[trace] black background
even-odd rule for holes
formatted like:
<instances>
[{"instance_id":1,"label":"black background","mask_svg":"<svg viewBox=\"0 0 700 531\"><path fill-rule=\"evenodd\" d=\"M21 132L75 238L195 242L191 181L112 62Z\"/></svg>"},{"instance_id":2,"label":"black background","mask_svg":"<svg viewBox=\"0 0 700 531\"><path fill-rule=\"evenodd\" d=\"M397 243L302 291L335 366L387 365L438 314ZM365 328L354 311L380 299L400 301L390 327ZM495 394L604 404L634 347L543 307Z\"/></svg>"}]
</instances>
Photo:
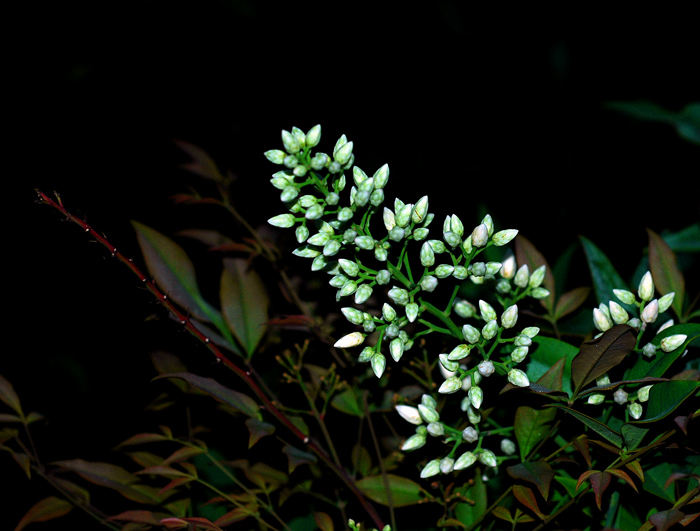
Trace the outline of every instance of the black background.
<instances>
[{"instance_id":1,"label":"black background","mask_svg":"<svg viewBox=\"0 0 700 531\"><path fill-rule=\"evenodd\" d=\"M637 121L606 109L605 102L647 99L676 112L698 98L698 30L683 2L644 11L640 4L609 2L427 2L414 8L407 3L277 3L213 0L196 2L147 0L138 2L70 2L35 4L17 19L18 34L10 52L20 65L8 81L19 89L12 107L21 117L12 135L20 147L7 158L20 164L20 192L7 200L22 207L11 236L20 235L18 247L6 249L6 260L18 278L5 277L11 287L7 342L0 369L22 396L26 410L38 410L49 416L48 438L40 449L51 458L96 457L122 438L124 423L136 423L152 374L146 352L168 344L170 328L144 322L150 314L163 315L131 275L73 225L62 222L49 207L34 204L34 188L59 192L68 208L83 216L129 256L139 255L128 219L137 219L165 231L192 225L191 218L170 207L168 197L200 182L176 167L187 160L171 143L176 138L199 145L236 176L234 202L255 225L283 211L268 180L276 169L262 156L265 150L281 147L280 130L323 124L322 150L330 152L340 133L355 142L355 163L369 173L388 162L392 171L387 194L411 203L427 192L437 218L456 212L468 226L478 223L477 206L486 205L500 228L517 228L543 251L554 256L583 233L619 262L619 271L627 278L643 254L647 228L678 230L698 220L698 146L681 140L670 125ZM19 508L31 505L21 474L5 455L2 466L17 477Z\"/></svg>"}]
</instances>

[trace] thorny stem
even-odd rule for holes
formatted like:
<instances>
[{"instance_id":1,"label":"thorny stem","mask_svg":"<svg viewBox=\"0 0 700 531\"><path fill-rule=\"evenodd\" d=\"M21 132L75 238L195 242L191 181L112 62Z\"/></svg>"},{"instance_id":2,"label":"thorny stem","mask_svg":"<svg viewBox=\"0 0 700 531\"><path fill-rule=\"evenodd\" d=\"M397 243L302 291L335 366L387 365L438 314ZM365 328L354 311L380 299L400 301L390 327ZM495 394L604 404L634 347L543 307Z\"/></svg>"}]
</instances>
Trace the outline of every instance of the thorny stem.
<instances>
[{"instance_id":1,"label":"thorny stem","mask_svg":"<svg viewBox=\"0 0 700 531\"><path fill-rule=\"evenodd\" d=\"M38 189L39 201L56 209L70 221L76 224L93 237L109 251L114 258L128 267L135 274L150 293L196 338L201 342L213 353L217 360L241 378L262 403L264 408L289 430L324 462L343 482L356 497L376 526L380 529L384 527L384 523L374 508L360 491L354 481L345 470L337 466L325 450L314 442L287 418L272 402L252 377L252 373L242 369L235 364L204 334L190 321L189 317L178 310L166 295L161 292L151 280L143 274L130 258L125 258L105 237L98 233L83 220L73 215L65 209L58 193L56 202Z\"/></svg>"}]
</instances>

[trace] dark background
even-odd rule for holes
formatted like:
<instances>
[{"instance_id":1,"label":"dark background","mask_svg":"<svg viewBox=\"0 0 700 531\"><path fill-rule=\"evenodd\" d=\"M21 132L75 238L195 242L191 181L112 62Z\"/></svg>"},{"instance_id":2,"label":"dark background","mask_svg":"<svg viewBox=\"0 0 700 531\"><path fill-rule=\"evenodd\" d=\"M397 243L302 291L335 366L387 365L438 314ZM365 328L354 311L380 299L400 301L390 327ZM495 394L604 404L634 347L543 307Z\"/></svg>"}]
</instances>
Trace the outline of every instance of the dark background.
<instances>
[{"instance_id":1,"label":"dark background","mask_svg":"<svg viewBox=\"0 0 700 531\"><path fill-rule=\"evenodd\" d=\"M83 216L128 255L139 256L129 219L134 218L165 231L192 225L190 212L170 208L169 196L201 183L176 167L187 160L171 141L178 138L198 145L238 176L233 200L255 225L283 211L268 180L276 169L263 158L263 151L281 147L280 130L323 124L322 150L330 152L340 133L355 141L356 163L370 174L385 162L392 168L387 194L411 203L427 192L438 219L456 212L468 226L478 223L477 206L486 205L500 228L516 228L551 257L584 234L618 262L621 275L629 277L643 253L647 226L657 231L680 229L699 219L698 146L680 139L671 125L635 120L605 108L605 102L647 99L676 112L698 98L698 28L682 2L644 12L640 4L603 2L427 2L413 9L406 3L347 3L344 10L332 2L277 3L213 0L195 2L142 0L138 2L66 2L34 5L16 20L20 33L11 52L21 65L9 83L19 88L15 108L22 116L13 134L21 147L9 159L19 159L22 190L10 200L21 205L19 256L6 248L12 264L19 258L19 296L13 295L9 336L21 339L4 351L0 372L13 382L27 410L39 410L49 417L48 439L40 449L52 458L99 457L136 423L152 374L146 353L171 341L166 318L128 272L71 224L62 223L50 208L34 204L33 188L60 192L67 207ZM18 493L25 493L26 482L5 455L1 467L16 475ZM17 494L21 509L36 498ZM144 319L157 314L163 322L155 327Z\"/></svg>"}]
</instances>

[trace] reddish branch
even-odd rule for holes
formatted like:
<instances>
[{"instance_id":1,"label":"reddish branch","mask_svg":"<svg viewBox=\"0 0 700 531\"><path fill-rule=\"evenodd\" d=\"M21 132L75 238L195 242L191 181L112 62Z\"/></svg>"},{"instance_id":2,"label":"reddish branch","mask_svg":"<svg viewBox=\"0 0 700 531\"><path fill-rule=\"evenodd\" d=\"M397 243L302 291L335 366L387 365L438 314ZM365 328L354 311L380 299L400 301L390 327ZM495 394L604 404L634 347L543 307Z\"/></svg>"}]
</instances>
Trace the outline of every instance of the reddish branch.
<instances>
[{"instance_id":1,"label":"reddish branch","mask_svg":"<svg viewBox=\"0 0 700 531\"><path fill-rule=\"evenodd\" d=\"M39 190L35 189L39 197L39 202L50 206L57 210L70 221L78 225L107 249L115 259L127 266L139 279L147 289L186 329L209 349L216 357L222 363L242 379L260 400L265 408L294 434L302 442L331 468L353 493L379 529L383 528L384 524L374 508L359 490L350 476L341 468L335 464L325 450L312 441L291 422L272 402L253 378L251 371L244 370L235 364L204 334L194 326L187 315L178 310L165 294L158 289L153 281L144 275L131 258L127 258L122 254L102 235L98 233L84 220L75 216L65 209L59 196L55 191L56 201Z\"/></svg>"}]
</instances>

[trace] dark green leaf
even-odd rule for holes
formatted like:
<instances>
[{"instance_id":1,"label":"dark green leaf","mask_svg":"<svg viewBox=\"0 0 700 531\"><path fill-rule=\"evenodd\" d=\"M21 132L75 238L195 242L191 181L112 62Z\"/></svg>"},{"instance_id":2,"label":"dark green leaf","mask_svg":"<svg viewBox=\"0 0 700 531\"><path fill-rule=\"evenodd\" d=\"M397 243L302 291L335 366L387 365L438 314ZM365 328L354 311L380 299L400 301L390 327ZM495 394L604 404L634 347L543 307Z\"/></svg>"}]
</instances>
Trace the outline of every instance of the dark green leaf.
<instances>
[{"instance_id":1,"label":"dark green leaf","mask_svg":"<svg viewBox=\"0 0 700 531\"><path fill-rule=\"evenodd\" d=\"M627 325L616 325L597 338L584 343L581 347L579 352L572 362L572 379L574 386L574 399L583 387L606 373L621 362L634 347L636 343L636 337L633 329Z\"/></svg>"},{"instance_id":2,"label":"dark green leaf","mask_svg":"<svg viewBox=\"0 0 700 531\"><path fill-rule=\"evenodd\" d=\"M550 484L556 473L547 462L541 461L535 461L531 462L525 462L508 467L507 472L513 479L525 481L532 483L537 487L545 501L548 500Z\"/></svg>"},{"instance_id":3,"label":"dark green leaf","mask_svg":"<svg viewBox=\"0 0 700 531\"><path fill-rule=\"evenodd\" d=\"M677 253L681 252L694 253L700 252L700 223L695 223L677 232L666 234L663 237L665 242L670 246L673 251Z\"/></svg>"},{"instance_id":4,"label":"dark green leaf","mask_svg":"<svg viewBox=\"0 0 700 531\"><path fill-rule=\"evenodd\" d=\"M384 477L380 475L367 477L362 479L357 482L357 486L362 493L372 500L383 505L389 506L389 494L391 498L391 505L394 507L399 507L417 504L422 499L420 485L410 479L392 474L385 474L389 485L389 493L387 493Z\"/></svg>"},{"instance_id":5,"label":"dark green leaf","mask_svg":"<svg viewBox=\"0 0 700 531\"><path fill-rule=\"evenodd\" d=\"M73 507L68 501L52 496L50 496L41 500L32 506L26 514L22 518L16 527L14 531L20 531L31 523L47 521L67 514Z\"/></svg>"},{"instance_id":6,"label":"dark green leaf","mask_svg":"<svg viewBox=\"0 0 700 531\"><path fill-rule=\"evenodd\" d=\"M521 458L523 461L536 446L540 442L546 437L550 430L549 423L556 417L556 410L552 408L537 409L529 406L520 406L516 411L514 423L514 430L520 453Z\"/></svg>"},{"instance_id":7,"label":"dark green leaf","mask_svg":"<svg viewBox=\"0 0 700 531\"><path fill-rule=\"evenodd\" d=\"M175 373L173 374L166 374L158 376L153 379L174 378L181 379L187 382L194 387L207 394L234 410L255 419L262 420L262 416L260 412L259 407L255 401L247 395L225 387L213 379L199 376L191 373Z\"/></svg>"},{"instance_id":8,"label":"dark green leaf","mask_svg":"<svg viewBox=\"0 0 700 531\"><path fill-rule=\"evenodd\" d=\"M360 476L367 476L371 473L372 467L372 460L369 451L359 443L353 446L351 457L353 466Z\"/></svg>"},{"instance_id":9,"label":"dark green leaf","mask_svg":"<svg viewBox=\"0 0 700 531\"><path fill-rule=\"evenodd\" d=\"M215 308L205 301L200 292L196 277L194 266L183 249L172 240L154 229L133 220L132 224L136 232L138 241L149 271L162 291L190 314L198 319L213 322L221 321L221 316Z\"/></svg>"},{"instance_id":10,"label":"dark green leaf","mask_svg":"<svg viewBox=\"0 0 700 531\"><path fill-rule=\"evenodd\" d=\"M474 475L474 480L472 486L466 485L456 490L463 494L466 499L474 503L458 503L455 510L455 514L459 521L466 525L468 528L485 514L488 507L487 489L483 479L482 473L478 469Z\"/></svg>"},{"instance_id":11,"label":"dark green leaf","mask_svg":"<svg viewBox=\"0 0 700 531\"><path fill-rule=\"evenodd\" d=\"M685 293L685 280L677 265L676 255L665 241L658 234L651 230L647 229L649 240L649 248L648 255L651 273L657 290L663 295L674 292L675 294L672 306L676 314L680 319L683 315L683 305Z\"/></svg>"},{"instance_id":12,"label":"dark green leaf","mask_svg":"<svg viewBox=\"0 0 700 531\"><path fill-rule=\"evenodd\" d=\"M224 267L222 271L220 294L222 308L227 324L247 353L252 355L267 329L269 298L261 278L256 271L249 268L245 260L228 258L223 260Z\"/></svg>"},{"instance_id":13,"label":"dark green leaf","mask_svg":"<svg viewBox=\"0 0 700 531\"><path fill-rule=\"evenodd\" d=\"M245 422L250 434L248 448L250 448L260 439L265 436L271 435L275 430L275 426L261 420L254 418L248 418Z\"/></svg>"},{"instance_id":14,"label":"dark green leaf","mask_svg":"<svg viewBox=\"0 0 700 531\"><path fill-rule=\"evenodd\" d=\"M646 491L672 503L676 502L674 484L666 485L666 481L675 471L673 466L667 462L663 462L650 468L645 468L645 480L642 487Z\"/></svg>"},{"instance_id":15,"label":"dark green leaf","mask_svg":"<svg viewBox=\"0 0 700 531\"><path fill-rule=\"evenodd\" d=\"M611 299L620 303L629 312L634 312L633 306L623 304L613 295L613 289L627 289L627 285L620 276L608 258L593 242L580 235L580 240L584 249L592 279L595 292L598 304L603 303L607 305Z\"/></svg>"},{"instance_id":16,"label":"dark green leaf","mask_svg":"<svg viewBox=\"0 0 700 531\"><path fill-rule=\"evenodd\" d=\"M363 418L364 416L364 409L358 398L356 391L351 387L349 387L340 393L335 395L331 401L332 407L347 414Z\"/></svg>"},{"instance_id":17,"label":"dark green leaf","mask_svg":"<svg viewBox=\"0 0 700 531\"><path fill-rule=\"evenodd\" d=\"M689 323L685 324L675 325L665 329L656 335L651 341L657 348L656 360L648 371L646 376L653 377L660 377L664 375L667 370L683 353L690 343L700 337L700 324L696 323ZM659 348L661 340L667 337L676 334L684 334L688 337L680 346L671 352L665 353Z\"/></svg>"},{"instance_id":18,"label":"dark green leaf","mask_svg":"<svg viewBox=\"0 0 700 531\"><path fill-rule=\"evenodd\" d=\"M0 401L3 402L16 412L19 417L24 418L24 415L21 408L19 397L10 382L1 375L0 376Z\"/></svg>"},{"instance_id":19,"label":"dark green leaf","mask_svg":"<svg viewBox=\"0 0 700 531\"><path fill-rule=\"evenodd\" d=\"M575 410L569 407L558 404L554 404L553 407L556 407L572 415L610 442L619 448L622 446L623 440L621 434L617 432L601 422Z\"/></svg>"},{"instance_id":20,"label":"dark green leaf","mask_svg":"<svg viewBox=\"0 0 700 531\"><path fill-rule=\"evenodd\" d=\"M672 380L652 385L649 395L649 399L644 420L633 422L633 424L641 426L650 423L658 421L666 417L675 411L681 404L695 393L700 387L700 382L687 380Z\"/></svg>"},{"instance_id":21,"label":"dark green leaf","mask_svg":"<svg viewBox=\"0 0 700 531\"><path fill-rule=\"evenodd\" d=\"M317 457L314 455L289 445L284 445L283 452L288 456L289 470L290 475L297 466L305 464L313 464L317 462Z\"/></svg>"},{"instance_id":22,"label":"dark green leaf","mask_svg":"<svg viewBox=\"0 0 700 531\"><path fill-rule=\"evenodd\" d=\"M525 372L526 372L531 381L538 381L553 367L562 359L566 360L562 377L562 385L561 390L571 396L572 390L571 380L570 376L571 372L571 362L579 351L577 348L563 341L553 338L537 336L533 339L533 343L538 347L528 355Z\"/></svg>"}]
</instances>

